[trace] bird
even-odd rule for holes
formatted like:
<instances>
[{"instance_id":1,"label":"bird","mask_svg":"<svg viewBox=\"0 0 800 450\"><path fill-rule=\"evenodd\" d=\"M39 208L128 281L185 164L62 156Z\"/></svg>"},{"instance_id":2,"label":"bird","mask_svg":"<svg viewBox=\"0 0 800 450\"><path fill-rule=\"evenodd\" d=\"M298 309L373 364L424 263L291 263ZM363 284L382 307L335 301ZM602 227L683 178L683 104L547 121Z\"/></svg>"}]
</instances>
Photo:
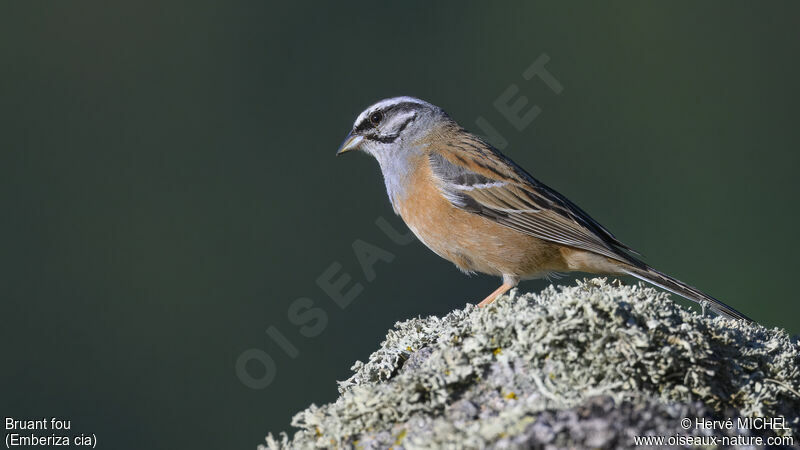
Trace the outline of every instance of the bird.
<instances>
[{"instance_id":1,"label":"bird","mask_svg":"<svg viewBox=\"0 0 800 450\"><path fill-rule=\"evenodd\" d=\"M609 231L566 197L539 181L483 139L462 127L441 108L415 97L401 96L381 100L362 111L337 151L337 156L356 150L367 153L378 161L392 207L419 240L435 253L469 274L477 272L501 277L503 284L477 305L484 308L523 280L541 278L568 272L581 272L614 276L632 276L710 308L721 316L750 322L748 317L713 297L677 279L658 271L639 259L640 254L621 242Z\"/></svg>"}]
</instances>

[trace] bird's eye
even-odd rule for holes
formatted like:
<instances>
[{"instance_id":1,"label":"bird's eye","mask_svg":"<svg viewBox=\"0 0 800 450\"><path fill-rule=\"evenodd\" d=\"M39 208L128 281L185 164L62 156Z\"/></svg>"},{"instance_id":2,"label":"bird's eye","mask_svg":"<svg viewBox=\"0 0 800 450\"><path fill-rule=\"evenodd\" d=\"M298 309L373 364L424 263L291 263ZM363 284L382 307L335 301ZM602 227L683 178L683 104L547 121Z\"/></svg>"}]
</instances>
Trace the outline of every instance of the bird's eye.
<instances>
[{"instance_id":1,"label":"bird's eye","mask_svg":"<svg viewBox=\"0 0 800 450\"><path fill-rule=\"evenodd\" d=\"M371 114L369 118L370 122L373 126L377 126L383 119L383 115L380 111L376 111Z\"/></svg>"}]
</instances>

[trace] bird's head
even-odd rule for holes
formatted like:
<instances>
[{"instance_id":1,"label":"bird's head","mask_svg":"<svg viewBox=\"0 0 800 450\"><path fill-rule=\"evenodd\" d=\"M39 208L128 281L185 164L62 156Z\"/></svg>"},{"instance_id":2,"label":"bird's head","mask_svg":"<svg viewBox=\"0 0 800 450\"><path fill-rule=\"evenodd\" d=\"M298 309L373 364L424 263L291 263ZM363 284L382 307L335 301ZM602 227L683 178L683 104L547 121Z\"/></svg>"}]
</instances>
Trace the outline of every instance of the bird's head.
<instances>
[{"instance_id":1,"label":"bird's head","mask_svg":"<svg viewBox=\"0 0 800 450\"><path fill-rule=\"evenodd\" d=\"M402 96L382 100L370 106L358 116L351 130L338 150L337 156L353 150L362 150L381 160L383 154L393 154L407 146L421 140L442 121L450 120L441 109L425 101L413 97Z\"/></svg>"}]
</instances>

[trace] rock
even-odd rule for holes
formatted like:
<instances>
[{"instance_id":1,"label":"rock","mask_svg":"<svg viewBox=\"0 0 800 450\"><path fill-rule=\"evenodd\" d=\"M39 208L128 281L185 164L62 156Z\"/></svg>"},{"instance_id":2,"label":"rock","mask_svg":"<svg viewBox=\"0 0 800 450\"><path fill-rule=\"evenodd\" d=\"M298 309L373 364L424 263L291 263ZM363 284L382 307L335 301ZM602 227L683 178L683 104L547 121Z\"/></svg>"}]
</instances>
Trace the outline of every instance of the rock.
<instances>
[{"instance_id":1,"label":"rock","mask_svg":"<svg viewBox=\"0 0 800 450\"><path fill-rule=\"evenodd\" d=\"M330 404L306 409L295 416L291 425L299 429L291 438L285 433L267 435L265 448L498 448L633 447L635 436L693 436L699 439L713 437L782 436L800 441L800 343L784 331L691 312L668 300L668 295L647 287L610 284L603 279L592 279L570 287L549 287L540 293L518 296L515 291L483 309L470 305L442 317L419 318L398 322L366 363L356 362L351 378L339 383L340 398ZM788 429L735 429L737 417L784 418ZM710 429L693 425L695 418L733 419L734 428ZM693 421L688 430L680 424L685 417Z\"/></svg>"}]
</instances>

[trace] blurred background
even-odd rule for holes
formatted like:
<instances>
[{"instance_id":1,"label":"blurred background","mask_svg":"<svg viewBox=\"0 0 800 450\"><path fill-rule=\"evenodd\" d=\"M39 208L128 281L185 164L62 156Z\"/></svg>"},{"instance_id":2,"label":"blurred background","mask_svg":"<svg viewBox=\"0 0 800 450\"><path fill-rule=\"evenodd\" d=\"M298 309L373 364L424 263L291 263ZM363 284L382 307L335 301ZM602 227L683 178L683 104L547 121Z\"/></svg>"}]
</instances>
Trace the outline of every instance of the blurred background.
<instances>
[{"instance_id":1,"label":"blurred background","mask_svg":"<svg viewBox=\"0 0 800 450\"><path fill-rule=\"evenodd\" d=\"M392 213L376 163L366 155L333 156L358 113L378 98L411 94L441 106L466 128L479 132L475 120L482 116L509 142L505 152L543 182L568 196L656 267L716 296L765 325L800 332L796 284L798 167L800 74L797 3L694 2L488 5L406 3L333 5L328 3L206 2L114 5L104 2L4 3L0 17L0 246L0 292L3 323L0 410L5 418L61 417L72 420L72 431L97 434L100 448L255 448L268 431L288 430L291 416L309 404L332 401L353 362L368 357L394 322L419 315L442 314L483 298L500 284L489 276L467 277L419 243L396 245L374 223L380 216L403 232L406 228ZM519 132L492 104L511 85L542 111L531 125ZM316 279L332 266L364 288L344 311L319 287ZM394 254L392 263L376 262L374 280L368 282L351 248L357 238ZM287 313L299 297L328 320L306 335ZM550 58L546 67L564 87L558 96L539 79L524 80L521 73L544 53ZM236 369L237 359L250 348L260 357L244 365L245 375L270 382L264 389L251 389ZM528 281L522 290L542 290L547 281Z\"/></svg>"}]
</instances>

